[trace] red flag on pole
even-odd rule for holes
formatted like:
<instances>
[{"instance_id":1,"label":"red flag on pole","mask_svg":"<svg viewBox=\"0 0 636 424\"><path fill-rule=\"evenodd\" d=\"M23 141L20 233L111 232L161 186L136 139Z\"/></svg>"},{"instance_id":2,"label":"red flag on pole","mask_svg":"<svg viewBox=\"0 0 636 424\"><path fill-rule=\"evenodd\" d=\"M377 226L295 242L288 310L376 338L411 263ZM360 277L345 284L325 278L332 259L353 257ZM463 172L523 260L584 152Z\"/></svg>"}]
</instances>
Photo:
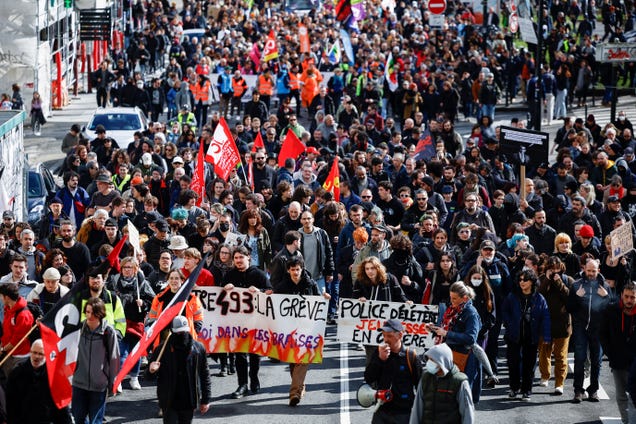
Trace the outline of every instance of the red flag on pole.
<instances>
[{"instance_id":1,"label":"red flag on pole","mask_svg":"<svg viewBox=\"0 0 636 424\"><path fill-rule=\"evenodd\" d=\"M207 254L200 262L184 283L176 294L159 316L157 320L146 330L138 343L129 354L114 381L113 389L113 393L116 393L116 389L132 368L146 352L146 350L163 329L171 325L173 318L183 311L184 307L197 280L207 256Z\"/></svg>"},{"instance_id":2,"label":"red flag on pole","mask_svg":"<svg viewBox=\"0 0 636 424\"><path fill-rule=\"evenodd\" d=\"M265 46L263 50L263 60L266 62L278 58L279 54L277 45L276 41L276 37L273 28L269 34L266 41Z\"/></svg>"},{"instance_id":3,"label":"red flag on pole","mask_svg":"<svg viewBox=\"0 0 636 424\"><path fill-rule=\"evenodd\" d=\"M265 148L261 133L259 130L254 141L251 152L253 153L257 152L258 149L265 149Z\"/></svg>"},{"instance_id":4,"label":"red flag on pole","mask_svg":"<svg viewBox=\"0 0 636 424\"><path fill-rule=\"evenodd\" d=\"M252 154L248 152L247 157L248 178L248 180L249 184L252 190L254 190L254 184L253 165L253 161Z\"/></svg>"},{"instance_id":5,"label":"red flag on pole","mask_svg":"<svg viewBox=\"0 0 636 424\"><path fill-rule=\"evenodd\" d=\"M209 147L205 156L205 161L215 165L215 171L222 179L227 180L231 171L241 162L239 151L233 139L227 123L225 119L221 117L219 122L216 127Z\"/></svg>"},{"instance_id":6,"label":"red flag on pole","mask_svg":"<svg viewBox=\"0 0 636 424\"><path fill-rule=\"evenodd\" d=\"M197 157L197 164L193 176L191 184L191 189L197 193L199 197L197 198L196 206L200 206L202 202L205 195L205 178L204 173L205 169L204 158L205 154L204 149L204 143L200 141L200 146L199 151Z\"/></svg>"},{"instance_id":7,"label":"red flag on pole","mask_svg":"<svg viewBox=\"0 0 636 424\"><path fill-rule=\"evenodd\" d=\"M120 273L120 265L119 256L128 238L128 234L125 234L122 238L117 244L111 252L106 259L112 268L116 270L116 272Z\"/></svg>"},{"instance_id":8,"label":"red flag on pole","mask_svg":"<svg viewBox=\"0 0 636 424\"><path fill-rule=\"evenodd\" d=\"M305 152L306 146L301 142L293 131L289 129L284 140L279 154L278 161L279 167L284 167L285 159L290 157L296 159L300 154Z\"/></svg>"},{"instance_id":9,"label":"red flag on pole","mask_svg":"<svg viewBox=\"0 0 636 424\"><path fill-rule=\"evenodd\" d=\"M340 201L339 175L338 158L337 155L334 159L331 169L324 184L323 183L323 187L326 191L330 191L333 193L335 201L338 202Z\"/></svg>"},{"instance_id":10,"label":"red flag on pole","mask_svg":"<svg viewBox=\"0 0 636 424\"><path fill-rule=\"evenodd\" d=\"M260 67L260 53L259 51L258 44L254 42L252 48L249 53L249 57L253 62L255 66L255 68L257 71Z\"/></svg>"}]
</instances>

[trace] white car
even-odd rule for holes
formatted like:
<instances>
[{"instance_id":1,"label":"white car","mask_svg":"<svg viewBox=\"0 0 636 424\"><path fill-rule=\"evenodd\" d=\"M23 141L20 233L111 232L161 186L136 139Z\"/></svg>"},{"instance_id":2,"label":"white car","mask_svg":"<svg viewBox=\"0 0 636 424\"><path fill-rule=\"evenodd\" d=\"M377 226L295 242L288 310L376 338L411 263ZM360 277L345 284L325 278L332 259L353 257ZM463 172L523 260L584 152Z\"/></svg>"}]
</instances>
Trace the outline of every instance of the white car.
<instances>
[{"instance_id":1,"label":"white car","mask_svg":"<svg viewBox=\"0 0 636 424\"><path fill-rule=\"evenodd\" d=\"M147 118L142 110L137 107L117 107L113 108L100 108L96 109L86 126L82 129L84 136L90 140L96 139L96 126L101 125L106 129L106 136L115 140L120 148L124 148L133 141L135 132L147 130L148 124Z\"/></svg>"}]
</instances>

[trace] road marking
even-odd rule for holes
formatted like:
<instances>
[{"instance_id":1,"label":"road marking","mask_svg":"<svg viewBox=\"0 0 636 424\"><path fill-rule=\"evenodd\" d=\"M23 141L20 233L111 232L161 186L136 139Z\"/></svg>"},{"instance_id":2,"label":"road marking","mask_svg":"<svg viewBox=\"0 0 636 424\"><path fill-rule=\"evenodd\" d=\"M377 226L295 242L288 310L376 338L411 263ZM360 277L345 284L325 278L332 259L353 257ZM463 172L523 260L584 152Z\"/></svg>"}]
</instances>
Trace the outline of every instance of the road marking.
<instances>
[{"instance_id":1,"label":"road marking","mask_svg":"<svg viewBox=\"0 0 636 424\"><path fill-rule=\"evenodd\" d=\"M604 424L622 424L620 417L600 417L600 421Z\"/></svg>"},{"instance_id":2,"label":"road marking","mask_svg":"<svg viewBox=\"0 0 636 424\"><path fill-rule=\"evenodd\" d=\"M348 343L340 343L340 394L341 392L340 401L340 424L350 424L350 418L349 403L350 399L349 392L349 380L348 347Z\"/></svg>"},{"instance_id":3,"label":"road marking","mask_svg":"<svg viewBox=\"0 0 636 424\"><path fill-rule=\"evenodd\" d=\"M600 383L599 384L599 388L597 392L598 396L600 400L609 400L610 398L602 387ZM574 371L574 358L569 356L568 361L568 365L569 371L573 373ZM589 377L585 377L583 384L583 387L588 387L590 383L590 381Z\"/></svg>"}]
</instances>

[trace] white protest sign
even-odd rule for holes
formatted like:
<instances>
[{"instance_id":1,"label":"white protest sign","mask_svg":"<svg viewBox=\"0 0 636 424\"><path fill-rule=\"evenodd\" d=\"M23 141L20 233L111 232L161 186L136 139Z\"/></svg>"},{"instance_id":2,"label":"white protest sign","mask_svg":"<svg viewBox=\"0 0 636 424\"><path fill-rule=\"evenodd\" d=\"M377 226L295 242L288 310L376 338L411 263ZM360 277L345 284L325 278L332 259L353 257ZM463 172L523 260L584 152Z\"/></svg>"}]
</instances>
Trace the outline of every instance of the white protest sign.
<instances>
[{"instance_id":1,"label":"white protest sign","mask_svg":"<svg viewBox=\"0 0 636 424\"><path fill-rule=\"evenodd\" d=\"M634 249L633 243L632 230L632 226L631 221L622 225L614 230L610 233L611 243L611 247L612 259L615 260L619 258L628 253Z\"/></svg>"},{"instance_id":2,"label":"white protest sign","mask_svg":"<svg viewBox=\"0 0 636 424\"><path fill-rule=\"evenodd\" d=\"M431 323L436 324L438 315L438 307L434 305L409 304L393 302L371 301L361 302L355 299L340 299L340 303L337 335L339 340L368 345L380 345L383 340L380 329L388 319L397 319L401 321L405 329L402 341L406 347L426 349L434 346L434 335L426 329L426 324Z\"/></svg>"},{"instance_id":3,"label":"white protest sign","mask_svg":"<svg viewBox=\"0 0 636 424\"><path fill-rule=\"evenodd\" d=\"M196 287L193 291L199 298L203 306L204 314L204 323L199 335L199 341L203 343L208 353L235 352L254 353L263 356L267 356L291 363L318 363L322 362L328 301L320 296L305 296L274 294L270 295L237 288L227 291L220 287Z\"/></svg>"},{"instance_id":4,"label":"white protest sign","mask_svg":"<svg viewBox=\"0 0 636 424\"><path fill-rule=\"evenodd\" d=\"M131 220L128 220L127 226L128 232L128 241L134 249L135 253L135 255L140 252L141 252L140 241L140 237L138 229L134 226Z\"/></svg>"}]
</instances>

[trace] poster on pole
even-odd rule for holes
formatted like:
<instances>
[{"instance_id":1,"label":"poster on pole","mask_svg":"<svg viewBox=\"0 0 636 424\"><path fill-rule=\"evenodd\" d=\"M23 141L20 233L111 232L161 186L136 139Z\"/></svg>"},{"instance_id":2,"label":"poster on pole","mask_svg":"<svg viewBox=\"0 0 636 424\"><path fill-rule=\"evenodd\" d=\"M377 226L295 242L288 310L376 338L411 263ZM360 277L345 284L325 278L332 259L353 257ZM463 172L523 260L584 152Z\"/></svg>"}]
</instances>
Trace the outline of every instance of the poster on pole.
<instances>
[{"instance_id":1,"label":"poster on pole","mask_svg":"<svg viewBox=\"0 0 636 424\"><path fill-rule=\"evenodd\" d=\"M141 251L140 242L140 235L138 230L133 224L131 220L128 220L127 224L128 234L128 241L134 249L135 255Z\"/></svg>"},{"instance_id":2,"label":"poster on pole","mask_svg":"<svg viewBox=\"0 0 636 424\"><path fill-rule=\"evenodd\" d=\"M253 353L291 363L322 363L328 301L320 296L308 296L273 294L267 295L261 292L252 292L247 289L234 288L233 290L225 290L221 287L197 287L192 291L201 301L204 313L204 324L197 338L205 346L208 353L242 352Z\"/></svg>"},{"instance_id":3,"label":"poster on pole","mask_svg":"<svg viewBox=\"0 0 636 424\"><path fill-rule=\"evenodd\" d=\"M402 341L405 346L422 350L427 350L434 345L434 334L427 331L426 324L436 324L438 317L438 307L434 305L409 304L396 302L368 301L362 302L356 299L340 299L337 336L340 341L358 343L366 345L379 345L384 341L380 329L388 319L397 319L401 321L405 329Z\"/></svg>"},{"instance_id":4,"label":"poster on pole","mask_svg":"<svg viewBox=\"0 0 636 424\"><path fill-rule=\"evenodd\" d=\"M627 222L610 232L612 260L616 260L628 253L634 250L632 230L632 222Z\"/></svg>"}]
</instances>

